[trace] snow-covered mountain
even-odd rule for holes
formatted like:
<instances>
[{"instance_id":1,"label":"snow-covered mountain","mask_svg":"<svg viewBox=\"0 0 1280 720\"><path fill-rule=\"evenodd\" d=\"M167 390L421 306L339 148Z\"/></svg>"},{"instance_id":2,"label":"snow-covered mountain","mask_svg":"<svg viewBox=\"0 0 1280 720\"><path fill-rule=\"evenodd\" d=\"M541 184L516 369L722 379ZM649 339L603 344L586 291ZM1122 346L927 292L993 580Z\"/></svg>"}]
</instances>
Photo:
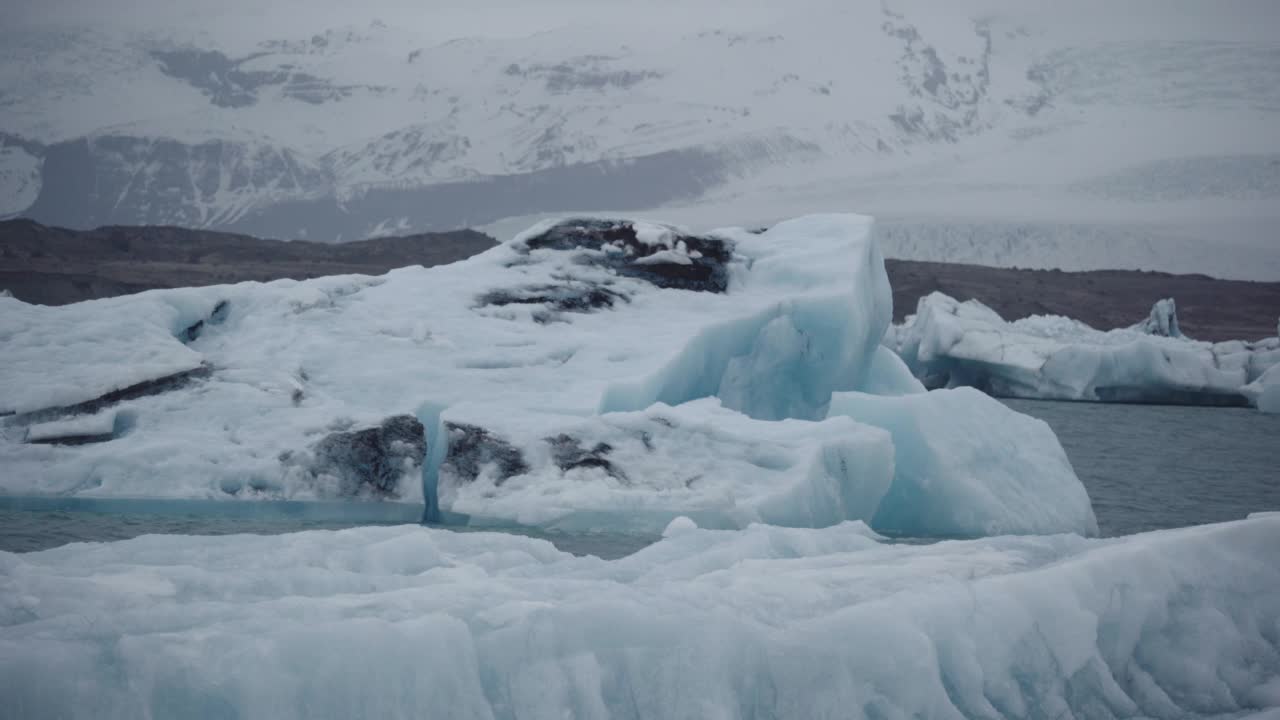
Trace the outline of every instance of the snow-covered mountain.
<instances>
[{"instance_id":1,"label":"snow-covered mountain","mask_svg":"<svg viewBox=\"0 0 1280 720\"><path fill-rule=\"evenodd\" d=\"M328 241L473 224L503 234L547 213L647 210L697 226L712 218L753 225L816 209L854 209L882 217L890 255L1033 266L1150 268L1252 278L1280 278L1280 254L1273 249L1280 202L1280 10L1265 0L1079 3L1062 10L1006 1L755 2L730 9L706 2L629 5L562 0L518 8L494 0L450 9L379 0L359 6L230 3L221 14L188 4L139 3L123 14L71 0L19 10L0 32L0 212L78 228L110 223L168 223Z\"/></svg>"}]
</instances>

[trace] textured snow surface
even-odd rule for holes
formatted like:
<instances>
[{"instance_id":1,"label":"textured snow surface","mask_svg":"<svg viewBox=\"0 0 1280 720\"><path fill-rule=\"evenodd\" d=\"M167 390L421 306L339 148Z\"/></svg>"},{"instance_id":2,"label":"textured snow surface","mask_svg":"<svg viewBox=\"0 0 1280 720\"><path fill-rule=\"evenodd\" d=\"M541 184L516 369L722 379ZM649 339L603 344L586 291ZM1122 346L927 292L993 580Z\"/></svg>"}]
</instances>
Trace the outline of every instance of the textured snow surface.
<instances>
[{"instance_id":1,"label":"textured snow surface","mask_svg":"<svg viewBox=\"0 0 1280 720\"><path fill-rule=\"evenodd\" d=\"M145 537L110 544L76 545L25 555L0 554L0 695L14 718L305 717L597 718L1202 717L1260 712L1280 707L1280 564L1280 516L1102 540L1066 535L899 545L882 543L859 522L812 531L756 525L737 532L683 528L634 555L615 561L571 556L540 540L502 534L450 532L419 527L379 527L273 536Z\"/></svg>"},{"instance_id":2,"label":"textured snow surface","mask_svg":"<svg viewBox=\"0 0 1280 720\"><path fill-rule=\"evenodd\" d=\"M464 405L444 412L444 421L486 428L519 452L525 468L509 477L498 463L488 463L477 478L459 472L449 460L440 471L439 494L441 505L457 513L469 513L531 525L594 529L600 526L658 534L675 518L684 514L702 527L742 527L754 522L817 528L852 519L870 522L894 478L894 445L886 431L841 417L815 422L801 420L761 421L721 407L713 398L672 407L659 403L642 412L608 414L588 420L526 413L515 416L504 406L480 409ZM1064 481L1084 492L1072 474ZM1037 467L1019 468L1037 474Z\"/></svg>"},{"instance_id":3,"label":"textured snow surface","mask_svg":"<svg viewBox=\"0 0 1280 720\"><path fill-rule=\"evenodd\" d=\"M1182 404L1259 404L1280 378L1274 369L1280 362L1280 339L1207 343L1186 338L1179 330L1173 301L1158 301L1148 319L1129 328L1101 331L1062 316L1034 316L1010 322L976 300L961 302L937 292L920 299L916 314L888 332L885 340L928 387L973 385L1001 396L1071 400L1162 402Z\"/></svg>"},{"instance_id":4,"label":"textured snow surface","mask_svg":"<svg viewBox=\"0 0 1280 720\"><path fill-rule=\"evenodd\" d=\"M783 222L762 234L730 229L700 235L651 223L590 219L543 223L479 257L443 268L404 268L380 277L351 276L158 291L61 307L36 306L1 298L0 394L12 415L0 420L0 490L12 494L238 499L361 499L424 503L429 518L658 533L680 514L705 527L741 527L753 522L810 527L893 516L885 529L921 535L971 535L998 532L1097 532L1087 500L1053 435L1033 421L975 398L927 397L902 362L880 344L891 317L891 292L869 218L826 214ZM927 423L898 422L921 409L957 426L980 414L990 435L962 438L974 454L966 467L925 459L904 463L903 453L946 453L952 435ZM887 396L870 417L832 411L832 394L857 391ZM59 441L84 422L99 428L92 443ZM1022 497L1042 491L1056 499L1033 513ZM641 261L676 251L681 261ZM995 442L1002 432L1027 442Z\"/></svg>"}]
</instances>

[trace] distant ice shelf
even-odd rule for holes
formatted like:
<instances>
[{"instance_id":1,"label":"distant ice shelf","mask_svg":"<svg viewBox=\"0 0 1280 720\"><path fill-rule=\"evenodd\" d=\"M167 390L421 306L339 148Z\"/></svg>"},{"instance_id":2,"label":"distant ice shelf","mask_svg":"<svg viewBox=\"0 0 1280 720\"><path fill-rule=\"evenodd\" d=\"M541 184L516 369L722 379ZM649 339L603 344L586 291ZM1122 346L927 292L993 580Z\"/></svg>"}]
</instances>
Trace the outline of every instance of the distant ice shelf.
<instances>
[{"instance_id":1,"label":"distant ice shelf","mask_svg":"<svg viewBox=\"0 0 1280 720\"><path fill-rule=\"evenodd\" d=\"M897 352L921 381L930 388L973 386L1003 397L1112 402L1137 402L1202 405L1251 405L1265 412L1280 412L1280 336L1254 341L1201 342L1184 336L1179 327L1174 299L1157 301L1147 319L1128 328L1100 331L1067 317L1045 315L1007 321L977 300L959 301L937 291L919 300L916 313L888 331L883 342Z\"/></svg>"},{"instance_id":2,"label":"distant ice shelf","mask_svg":"<svg viewBox=\"0 0 1280 720\"><path fill-rule=\"evenodd\" d=\"M1098 531L1088 498L1049 427L976 392L927 393L898 358L879 344L891 320L891 293L871 219L850 214L791 219L758 234L734 228L705 233L636 220L576 219L544 222L484 254L447 267L399 269L381 277L348 276L158 291L52 308L0 298L0 413L0 490L11 495L224 499L357 500L421 504L430 519L659 534L675 517L688 516L704 527L744 527L755 522L817 528L857 519L886 532L925 536Z\"/></svg>"}]
</instances>

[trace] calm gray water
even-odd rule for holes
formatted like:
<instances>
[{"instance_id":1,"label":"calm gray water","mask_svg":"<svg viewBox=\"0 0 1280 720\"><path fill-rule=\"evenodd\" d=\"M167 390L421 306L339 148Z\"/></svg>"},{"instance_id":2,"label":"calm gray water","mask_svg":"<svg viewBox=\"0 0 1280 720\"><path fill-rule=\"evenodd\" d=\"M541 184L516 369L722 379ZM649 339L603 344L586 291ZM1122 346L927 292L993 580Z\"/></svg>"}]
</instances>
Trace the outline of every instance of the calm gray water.
<instances>
[{"instance_id":1,"label":"calm gray water","mask_svg":"<svg viewBox=\"0 0 1280 720\"><path fill-rule=\"evenodd\" d=\"M1058 435L1077 473L1089 492L1103 536L1122 535L1151 530L1240 519L1252 512L1280 509L1280 416L1263 414L1248 408L1218 408L1009 400L1005 403L1019 411L1046 420Z\"/></svg>"},{"instance_id":2,"label":"calm gray water","mask_svg":"<svg viewBox=\"0 0 1280 720\"><path fill-rule=\"evenodd\" d=\"M121 540L144 534L223 535L240 533L275 534L317 529L335 529L363 525L383 525L418 524L423 510L417 506L371 503L249 502L201 500L146 500L59 498L0 498L0 551L29 552L71 543ZM568 533L527 528L475 528L454 526L447 529L462 532L497 530L548 540L564 551L580 555L592 554L607 559L625 556L653 542L655 538L617 533Z\"/></svg>"},{"instance_id":3,"label":"calm gray water","mask_svg":"<svg viewBox=\"0 0 1280 720\"><path fill-rule=\"evenodd\" d=\"M1056 431L1092 499L1102 533L1109 536L1243 518L1252 511L1280 510L1280 416L1267 416L1250 409L1201 408L1009 400L1010 407L1047 421ZM189 534L280 533L311 529L331 529L370 524L416 523L421 509L394 505L336 503L97 500L0 498L0 551L27 552L74 542L119 540L149 533ZM651 543L653 538L604 533L576 534L511 529L507 531L547 539L565 551L615 559Z\"/></svg>"}]
</instances>

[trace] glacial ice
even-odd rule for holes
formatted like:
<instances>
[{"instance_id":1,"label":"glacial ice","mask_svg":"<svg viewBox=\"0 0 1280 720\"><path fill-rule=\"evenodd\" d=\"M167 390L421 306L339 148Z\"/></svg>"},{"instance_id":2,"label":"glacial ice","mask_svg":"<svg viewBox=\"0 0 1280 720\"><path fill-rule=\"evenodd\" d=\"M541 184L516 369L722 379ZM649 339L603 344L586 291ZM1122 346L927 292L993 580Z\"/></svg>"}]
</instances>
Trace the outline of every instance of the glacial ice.
<instances>
[{"instance_id":1,"label":"glacial ice","mask_svg":"<svg viewBox=\"0 0 1280 720\"><path fill-rule=\"evenodd\" d=\"M0 492L18 494L161 498L371 500L424 504L428 517L475 524L508 523L622 529L656 534L682 514L704 527L740 527L753 522L812 527L890 515L881 502L928 489L947 499L908 523L902 507L893 529L933 535L996 532L1095 532L1094 519L1073 501L1031 514L1018 498L1037 488L1077 499L1084 494L1051 435L1029 444L974 445L1004 467L985 476L934 463L902 464L904 448L933 448L910 423L879 430L853 413L831 413L833 393L860 392L881 396L886 407L932 402L958 425L972 411L1021 434L1022 418L964 403L910 400L924 391L901 360L880 345L891 317L891 291L869 217L824 214L783 222L759 234L731 228L698 234L650 222L588 218L544 222L484 254L444 268L404 268L380 277L347 276L155 291L55 308L0 300L0 420ZM120 420L86 444L59 443L49 432L110 415Z\"/></svg>"},{"instance_id":2,"label":"glacial ice","mask_svg":"<svg viewBox=\"0 0 1280 720\"><path fill-rule=\"evenodd\" d=\"M645 550L615 561L566 555L542 540L497 533L459 533L412 526L305 532L281 536L145 537L108 544L78 544L30 554L0 554L0 696L12 717L147 717L756 718L1235 717L1280 708L1280 563L1280 516L1100 540L1070 535L1003 537L922 545L885 543L859 522L815 530L755 525L733 532L681 527Z\"/></svg>"},{"instance_id":3,"label":"glacial ice","mask_svg":"<svg viewBox=\"0 0 1280 720\"><path fill-rule=\"evenodd\" d=\"M1034 316L1010 322L976 300L961 302L937 292L920 299L916 314L887 332L884 343L897 351L918 378L929 388L973 386L1003 397L1186 404L1271 406L1261 399L1275 396L1280 375L1272 371L1280 362L1280 338L1268 338L1254 342L1236 341L1213 343L1191 340L1180 332L1173 300L1159 300L1148 319L1131 327L1101 332L1073 319L1057 316Z\"/></svg>"},{"instance_id":4,"label":"glacial ice","mask_svg":"<svg viewBox=\"0 0 1280 720\"><path fill-rule=\"evenodd\" d=\"M716 399L703 399L673 407L658 403L641 412L618 412L587 419L529 413L512 416L502 405L482 409L466 404L443 413L446 431L454 434L437 480L440 505L455 513L472 514L530 525L576 530L626 530L657 535L677 516L687 516L700 527L735 528L758 522L819 528L846 520L870 521L894 478L894 447L887 432L840 417L816 422L791 419L774 422L756 420L722 407ZM487 438L462 437L483 427Z\"/></svg>"},{"instance_id":5,"label":"glacial ice","mask_svg":"<svg viewBox=\"0 0 1280 720\"><path fill-rule=\"evenodd\" d=\"M970 536L1047 532L1098 532L1090 500L1051 428L1043 421L1017 413L995 399L968 387L885 398L862 393L837 393L832 397L831 417L843 416L889 431L895 453L893 484L877 507L870 524L880 531L913 536L943 535Z\"/></svg>"}]
</instances>

